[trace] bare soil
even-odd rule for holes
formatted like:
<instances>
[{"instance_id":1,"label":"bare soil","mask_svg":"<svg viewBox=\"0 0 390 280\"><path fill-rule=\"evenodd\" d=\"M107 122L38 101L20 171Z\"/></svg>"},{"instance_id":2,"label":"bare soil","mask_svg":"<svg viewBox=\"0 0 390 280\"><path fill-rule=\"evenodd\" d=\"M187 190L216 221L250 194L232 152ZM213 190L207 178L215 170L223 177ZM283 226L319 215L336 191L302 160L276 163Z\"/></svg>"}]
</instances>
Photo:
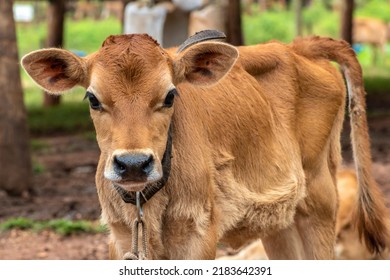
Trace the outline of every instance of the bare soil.
<instances>
[{"instance_id":1,"label":"bare soil","mask_svg":"<svg viewBox=\"0 0 390 280\"><path fill-rule=\"evenodd\" d=\"M35 165L40 166L40 172L35 174L31 193L27 193L21 198L12 197L0 192L0 223L11 217L26 217L36 220L47 220L56 218L98 220L100 215L100 208L96 191L94 179L99 153L98 147L95 141L80 135L64 135L60 136L38 138L42 147L32 153ZM38 233L30 231L13 230L6 232L0 233L0 259L108 259L106 234L78 234L64 237L48 231ZM373 169L374 176L381 187L387 200L387 205L390 206L390 116L369 118L369 123L372 142L372 151L374 164ZM349 126L346 120L342 137L344 162L346 166L353 166L349 136ZM219 255L227 253L225 248L219 250Z\"/></svg>"}]
</instances>

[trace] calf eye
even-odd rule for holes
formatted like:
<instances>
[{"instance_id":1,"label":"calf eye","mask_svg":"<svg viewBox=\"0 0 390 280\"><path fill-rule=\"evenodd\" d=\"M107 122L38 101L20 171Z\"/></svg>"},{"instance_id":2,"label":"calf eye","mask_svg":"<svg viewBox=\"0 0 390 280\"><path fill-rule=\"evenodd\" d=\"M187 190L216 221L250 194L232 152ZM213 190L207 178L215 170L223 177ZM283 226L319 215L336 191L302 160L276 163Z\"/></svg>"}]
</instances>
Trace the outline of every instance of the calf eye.
<instances>
[{"instance_id":1,"label":"calf eye","mask_svg":"<svg viewBox=\"0 0 390 280\"><path fill-rule=\"evenodd\" d=\"M88 98L90 105L91 109L96 110L102 110L102 106L101 104L94 94L88 91L87 91L85 96L84 99Z\"/></svg>"},{"instance_id":2,"label":"calf eye","mask_svg":"<svg viewBox=\"0 0 390 280\"><path fill-rule=\"evenodd\" d=\"M168 92L164 101L163 107L169 108L173 106L174 99L175 95L179 95L178 94L176 89L173 89Z\"/></svg>"}]
</instances>

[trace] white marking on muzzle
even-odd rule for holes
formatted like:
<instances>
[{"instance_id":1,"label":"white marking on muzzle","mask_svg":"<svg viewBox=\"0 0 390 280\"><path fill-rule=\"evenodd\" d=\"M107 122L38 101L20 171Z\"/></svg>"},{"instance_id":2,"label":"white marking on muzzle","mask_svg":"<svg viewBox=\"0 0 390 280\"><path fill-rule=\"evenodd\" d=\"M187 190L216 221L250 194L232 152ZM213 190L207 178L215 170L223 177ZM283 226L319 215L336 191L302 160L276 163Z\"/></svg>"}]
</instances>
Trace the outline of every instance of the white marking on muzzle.
<instances>
[{"instance_id":1,"label":"white marking on muzzle","mask_svg":"<svg viewBox=\"0 0 390 280\"><path fill-rule=\"evenodd\" d=\"M162 178L162 170L161 161L159 158L151 149L147 148L148 149L131 149L133 150L119 149L115 150L109 158L107 158L105 166L104 175L106 179L118 184L118 185L123 186L134 187L157 181ZM147 175L146 182L141 184L134 182L123 182L121 175L115 172L113 164L114 160L114 157L119 157L125 155L135 155L137 154L149 155L153 156L154 161L153 168Z\"/></svg>"}]
</instances>

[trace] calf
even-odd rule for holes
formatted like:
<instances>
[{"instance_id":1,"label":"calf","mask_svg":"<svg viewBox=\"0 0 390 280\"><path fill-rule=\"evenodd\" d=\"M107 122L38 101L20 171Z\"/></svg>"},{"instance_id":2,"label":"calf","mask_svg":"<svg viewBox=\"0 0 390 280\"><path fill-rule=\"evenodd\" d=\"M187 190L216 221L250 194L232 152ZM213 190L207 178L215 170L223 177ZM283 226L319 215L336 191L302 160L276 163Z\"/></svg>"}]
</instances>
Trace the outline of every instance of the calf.
<instances>
[{"instance_id":1,"label":"calf","mask_svg":"<svg viewBox=\"0 0 390 280\"><path fill-rule=\"evenodd\" d=\"M370 18L356 18L353 23L353 42L356 43L368 44L373 46L373 58L372 60L374 64L377 62L378 54L379 50L381 54L385 58L386 50L386 46L388 39L389 34L388 33L388 27L385 22L378 19Z\"/></svg>"},{"instance_id":2,"label":"calf","mask_svg":"<svg viewBox=\"0 0 390 280\"><path fill-rule=\"evenodd\" d=\"M22 58L22 65L35 82L49 92L62 93L78 85L85 87L101 153L96 176L97 189L102 210L102 218L110 230L110 258L140 258L142 251L149 259L215 259L217 242L224 242L233 247L238 247L251 240L261 238L269 259L334 259L335 228L337 207L336 173L340 160L340 132L343 120L346 92L342 76L329 60L339 62L345 76L349 93L352 130L352 142L360 190L356 221L367 246L371 251L381 251L385 245L387 230L383 220L385 209L384 202L370 172L371 161L366 119L364 90L361 69L353 51L347 43L326 38L314 37L296 40L288 45L276 42L236 48L228 44L209 40L223 37L219 32L205 31L192 36L177 49L163 50L154 39L144 34L109 36L98 51L82 59L63 49L43 49L31 53ZM143 250L137 250L139 226L144 246Z\"/></svg>"},{"instance_id":3,"label":"calf","mask_svg":"<svg viewBox=\"0 0 390 280\"><path fill-rule=\"evenodd\" d=\"M384 54L386 45L388 38L388 28L385 22L378 19L370 18L356 18L353 23L353 41L356 43L365 43L373 45L374 47L378 47Z\"/></svg>"}]
</instances>

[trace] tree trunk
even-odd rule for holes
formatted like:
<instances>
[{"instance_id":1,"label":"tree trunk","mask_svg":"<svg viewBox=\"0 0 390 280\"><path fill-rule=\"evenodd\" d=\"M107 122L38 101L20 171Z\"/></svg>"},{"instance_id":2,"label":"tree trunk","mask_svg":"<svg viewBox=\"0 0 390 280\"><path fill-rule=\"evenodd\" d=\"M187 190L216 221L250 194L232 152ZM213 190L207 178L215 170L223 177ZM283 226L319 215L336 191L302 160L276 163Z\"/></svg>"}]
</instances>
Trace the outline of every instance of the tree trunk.
<instances>
[{"instance_id":1,"label":"tree trunk","mask_svg":"<svg viewBox=\"0 0 390 280\"><path fill-rule=\"evenodd\" d=\"M30 154L26 112L23 101L23 92L20 79L18 51L17 46L15 24L13 17L13 1L7 0L0 0L0 190L4 190L9 194L16 195L20 195L28 191L30 187L32 172Z\"/></svg>"},{"instance_id":2,"label":"tree trunk","mask_svg":"<svg viewBox=\"0 0 390 280\"><path fill-rule=\"evenodd\" d=\"M302 36L303 34L303 27L302 12L303 0L295 0L295 22L296 32L296 36Z\"/></svg>"},{"instance_id":3,"label":"tree trunk","mask_svg":"<svg viewBox=\"0 0 390 280\"><path fill-rule=\"evenodd\" d=\"M227 42L233 45L240 46L238 45L243 45L243 38L241 24L241 9L240 0L229 0L228 4L227 13L227 29L226 27L227 33Z\"/></svg>"},{"instance_id":4,"label":"tree trunk","mask_svg":"<svg viewBox=\"0 0 390 280\"><path fill-rule=\"evenodd\" d=\"M62 47L63 45L64 22L65 12L65 0L49 0L48 13L48 35L46 45L46 47ZM44 96L44 106L49 107L56 106L60 104L60 96L52 95L47 94L45 91Z\"/></svg>"},{"instance_id":5,"label":"tree trunk","mask_svg":"<svg viewBox=\"0 0 390 280\"><path fill-rule=\"evenodd\" d=\"M120 20L121 20L122 32L123 34L124 32L124 27L125 11L126 5L131 2L136 1L134 0L121 0L122 2L122 12Z\"/></svg>"},{"instance_id":6,"label":"tree trunk","mask_svg":"<svg viewBox=\"0 0 390 280\"><path fill-rule=\"evenodd\" d=\"M354 4L354 0L346 0L341 2L343 2L342 8L341 23L341 38L346 41L352 45L353 41L353 20Z\"/></svg>"}]
</instances>

